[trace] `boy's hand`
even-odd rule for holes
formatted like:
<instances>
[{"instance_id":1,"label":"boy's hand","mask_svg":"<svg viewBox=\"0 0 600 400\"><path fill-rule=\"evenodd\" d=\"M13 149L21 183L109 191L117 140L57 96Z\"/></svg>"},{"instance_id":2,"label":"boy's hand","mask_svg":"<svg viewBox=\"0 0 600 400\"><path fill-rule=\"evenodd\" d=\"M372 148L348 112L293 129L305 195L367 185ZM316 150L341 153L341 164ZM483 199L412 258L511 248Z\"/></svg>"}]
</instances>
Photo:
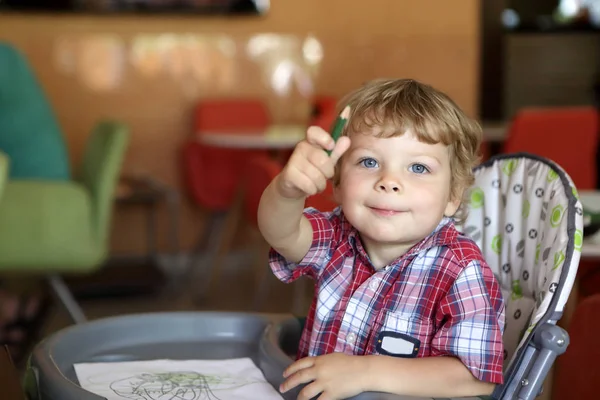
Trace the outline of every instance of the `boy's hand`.
<instances>
[{"instance_id":1,"label":"boy's hand","mask_svg":"<svg viewBox=\"0 0 600 400\"><path fill-rule=\"evenodd\" d=\"M298 360L286 369L283 375L286 379L280 387L280 391L284 393L301 384L311 382L301 390L297 400L308 400L320 394L318 400L330 400L343 399L357 395L365 390L364 380L367 375L365 369L366 359L362 356L348 355L341 353L334 353L316 357L308 357Z\"/></svg>"},{"instance_id":2,"label":"boy's hand","mask_svg":"<svg viewBox=\"0 0 600 400\"><path fill-rule=\"evenodd\" d=\"M308 129L306 139L297 144L287 164L279 175L277 188L280 195L290 199L300 199L321 192L326 188L327 180L333 177L335 165L339 159L350 146L350 138L341 136L335 144L330 134L318 127L313 126ZM332 150L331 155L327 154L325 150Z\"/></svg>"}]
</instances>

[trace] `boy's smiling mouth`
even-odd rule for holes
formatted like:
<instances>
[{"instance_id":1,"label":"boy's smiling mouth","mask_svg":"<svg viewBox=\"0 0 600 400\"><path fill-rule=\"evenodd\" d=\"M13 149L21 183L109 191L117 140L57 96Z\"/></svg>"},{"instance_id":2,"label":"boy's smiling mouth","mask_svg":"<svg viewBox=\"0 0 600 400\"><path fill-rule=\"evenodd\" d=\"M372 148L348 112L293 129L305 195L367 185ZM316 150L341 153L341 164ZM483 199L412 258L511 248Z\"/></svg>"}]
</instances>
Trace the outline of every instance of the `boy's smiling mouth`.
<instances>
[{"instance_id":1,"label":"boy's smiling mouth","mask_svg":"<svg viewBox=\"0 0 600 400\"><path fill-rule=\"evenodd\" d=\"M381 216L386 216L386 217L390 216L394 216L403 213L404 211L397 210L388 208L383 208L368 206L369 209L375 214Z\"/></svg>"}]
</instances>

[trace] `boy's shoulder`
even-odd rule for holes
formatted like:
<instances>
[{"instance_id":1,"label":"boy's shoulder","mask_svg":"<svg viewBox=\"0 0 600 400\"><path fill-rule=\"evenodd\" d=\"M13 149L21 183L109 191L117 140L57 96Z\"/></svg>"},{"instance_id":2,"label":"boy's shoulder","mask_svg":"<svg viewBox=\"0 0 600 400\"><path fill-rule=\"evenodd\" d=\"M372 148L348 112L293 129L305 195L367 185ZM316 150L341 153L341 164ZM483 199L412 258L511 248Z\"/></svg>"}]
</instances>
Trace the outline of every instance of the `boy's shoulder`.
<instances>
[{"instance_id":1,"label":"boy's shoulder","mask_svg":"<svg viewBox=\"0 0 600 400\"><path fill-rule=\"evenodd\" d=\"M452 240L445 242L442 256L447 260L448 267L453 270L456 275L458 275L466 268L473 265L474 261L480 268L489 270L489 267L486 262L483 254L480 248L475 241L463 233L457 230L455 226L453 225L448 227L450 229L455 231L455 235L452 235Z\"/></svg>"},{"instance_id":2,"label":"boy's shoulder","mask_svg":"<svg viewBox=\"0 0 600 400\"><path fill-rule=\"evenodd\" d=\"M474 240L459 231L449 249L460 259L464 261L470 262L474 260L484 260L483 254L480 248Z\"/></svg>"}]
</instances>

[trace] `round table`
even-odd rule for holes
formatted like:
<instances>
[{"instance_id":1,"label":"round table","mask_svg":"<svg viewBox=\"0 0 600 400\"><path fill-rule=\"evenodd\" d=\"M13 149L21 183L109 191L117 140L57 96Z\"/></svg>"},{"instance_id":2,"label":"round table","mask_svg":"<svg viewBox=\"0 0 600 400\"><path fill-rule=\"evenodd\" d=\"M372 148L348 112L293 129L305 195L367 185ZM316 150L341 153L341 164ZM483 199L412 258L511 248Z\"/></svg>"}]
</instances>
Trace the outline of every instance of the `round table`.
<instances>
[{"instance_id":1,"label":"round table","mask_svg":"<svg viewBox=\"0 0 600 400\"><path fill-rule=\"evenodd\" d=\"M306 126L296 125L274 125L261 132L236 132L218 131L220 132L205 131L197 133L197 140L201 143L210 146L228 148L251 149L266 149L281 150L294 148L296 144L305 138L306 130Z\"/></svg>"}]
</instances>

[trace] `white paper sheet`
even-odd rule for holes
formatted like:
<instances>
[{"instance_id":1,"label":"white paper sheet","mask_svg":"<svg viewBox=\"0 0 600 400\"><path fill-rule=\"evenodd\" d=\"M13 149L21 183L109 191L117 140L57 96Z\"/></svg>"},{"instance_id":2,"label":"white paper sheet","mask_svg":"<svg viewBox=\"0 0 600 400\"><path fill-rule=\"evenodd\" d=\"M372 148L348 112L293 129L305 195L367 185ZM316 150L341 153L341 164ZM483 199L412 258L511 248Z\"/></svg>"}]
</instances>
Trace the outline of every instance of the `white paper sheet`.
<instances>
[{"instance_id":1,"label":"white paper sheet","mask_svg":"<svg viewBox=\"0 0 600 400\"><path fill-rule=\"evenodd\" d=\"M281 396L266 380L259 368L248 358L223 360L160 360L106 363L82 363L73 365L81 386L86 390L111 400L133 399L138 400L249 400L253 399L270 400L282 400Z\"/></svg>"}]
</instances>

